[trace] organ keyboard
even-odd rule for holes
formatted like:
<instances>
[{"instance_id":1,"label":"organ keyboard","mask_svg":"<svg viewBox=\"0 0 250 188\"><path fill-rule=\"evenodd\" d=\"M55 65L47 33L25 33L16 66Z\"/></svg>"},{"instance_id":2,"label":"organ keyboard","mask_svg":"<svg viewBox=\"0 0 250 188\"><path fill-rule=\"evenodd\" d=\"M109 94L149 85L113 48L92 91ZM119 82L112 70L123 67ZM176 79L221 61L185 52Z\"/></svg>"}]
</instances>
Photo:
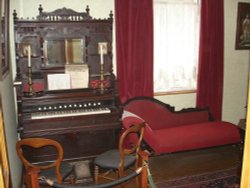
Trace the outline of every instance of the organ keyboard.
<instances>
[{"instance_id":1,"label":"organ keyboard","mask_svg":"<svg viewBox=\"0 0 250 188\"><path fill-rule=\"evenodd\" d=\"M43 112L39 112L31 113L31 119L45 119L49 118L66 117L76 116L87 115L102 114L106 113L110 113L112 111L108 108L89 108L87 109L68 110L56 111Z\"/></svg>"},{"instance_id":2,"label":"organ keyboard","mask_svg":"<svg viewBox=\"0 0 250 188\"><path fill-rule=\"evenodd\" d=\"M33 109L28 109L28 111L32 111L31 114L31 119L44 119L48 118L67 117L73 116L90 115L99 114L110 113L111 111L107 105L104 101L88 101L86 102L79 102L71 103L73 102L67 103L60 103L44 105L40 105L32 108Z\"/></svg>"}]
</instances>

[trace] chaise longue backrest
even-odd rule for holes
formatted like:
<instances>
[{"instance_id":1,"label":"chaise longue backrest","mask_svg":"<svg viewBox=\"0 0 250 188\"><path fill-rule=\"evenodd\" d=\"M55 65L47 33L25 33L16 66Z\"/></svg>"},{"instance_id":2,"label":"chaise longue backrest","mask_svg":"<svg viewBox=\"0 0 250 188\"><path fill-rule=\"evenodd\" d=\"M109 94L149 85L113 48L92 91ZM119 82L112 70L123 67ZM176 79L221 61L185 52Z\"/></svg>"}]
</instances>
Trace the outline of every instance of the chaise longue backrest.
<instances>
[{"instance_id":1,"label":"chaise longue backrest","mask_svg":"<svg viewBox=\"0 0 250 188\"><path fill-rule=\"evenodd\" d=\"M209 111L205 109L201 110L194 109L194 108L190 109L186 109L181 111L175 111L174 108L169 105L163 103L156 99L148 97L138 97L132 99L128 101L124 104L124 112L128 112L131 113L145 121L147 124L152 130L156 130L164 128L184 125L189 124L193 124L198 123L205 122L209 121Z\"/></svg>"}]
</instances>

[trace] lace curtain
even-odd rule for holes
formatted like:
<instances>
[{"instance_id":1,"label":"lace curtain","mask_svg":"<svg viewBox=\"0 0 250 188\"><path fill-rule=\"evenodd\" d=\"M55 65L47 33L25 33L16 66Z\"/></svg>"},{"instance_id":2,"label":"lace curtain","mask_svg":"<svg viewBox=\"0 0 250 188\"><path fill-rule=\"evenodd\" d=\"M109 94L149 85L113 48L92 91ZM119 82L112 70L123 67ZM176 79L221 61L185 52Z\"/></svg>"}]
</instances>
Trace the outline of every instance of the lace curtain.
<instances>
[{"instance_id":1,"label":"lace curtain","mask_svg":"<svg viewBox=\"0 0 250 188\"><path fill-rule=\"evenodd\" d=\"M199 39L199 4L193 0L177 1L165 0L163 1L154 1L154 92L170 92L188 90L195 90L197 82L198 49Z\"/></svg>"}]
</instances>

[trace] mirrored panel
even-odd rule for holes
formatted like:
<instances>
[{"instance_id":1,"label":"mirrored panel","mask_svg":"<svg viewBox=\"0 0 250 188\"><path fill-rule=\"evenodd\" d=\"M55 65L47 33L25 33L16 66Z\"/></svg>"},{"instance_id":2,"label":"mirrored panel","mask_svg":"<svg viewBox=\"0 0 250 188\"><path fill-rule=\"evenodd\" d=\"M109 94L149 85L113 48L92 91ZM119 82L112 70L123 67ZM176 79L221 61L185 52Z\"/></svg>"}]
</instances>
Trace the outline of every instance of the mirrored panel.
<instances>
[{"instance_id":1,"label":"mirrored panel","mask_svg":"<svg viewBox=\"0 0 250 188\"><path fill-rule=\"evenodd\" d=\"M77 38L74 38L70 39L48 39L44 41L44 49L45 65L48 66L61 66L67 64L75 64L84 63L84 59L85 55L84 53L85 49L85 40L81 38L82 39Z\"/></svg>"}]
</instances>

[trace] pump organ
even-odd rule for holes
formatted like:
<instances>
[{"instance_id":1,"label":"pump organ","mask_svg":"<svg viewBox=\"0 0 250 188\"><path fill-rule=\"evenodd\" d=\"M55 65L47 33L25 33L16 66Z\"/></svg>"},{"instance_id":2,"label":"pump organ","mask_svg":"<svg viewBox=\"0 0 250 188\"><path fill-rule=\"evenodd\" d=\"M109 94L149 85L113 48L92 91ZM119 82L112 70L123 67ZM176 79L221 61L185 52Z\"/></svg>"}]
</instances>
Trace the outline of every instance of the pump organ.
<instances>
[{"instance_id":1,"label":"pump organ","mask_svg":"<svg viewBox=\"0 0 250 188\"><path fill-rule=\"evenodd\" d=\"M112 30L113 16L112 11L107 19L95 19L90 16L88 5L85 12L77 12L71 9L65 8L58 9L52 12L44 12L40 4L39 11L39 15L34 19L20 19L15 11L13 12L15 32L16 56L16 78L14 84L17 95L18 119L19 124L18 129L21 139L31 137L43 137L55 139L62 144L64 151L64 156L65 160L85 159L93 157L98 154L109 149L116 147L117 143L118 134L120 130L120 119L122 111L118 96L116 79L113 73L112 66ZM88 69L88 85L86 88L67 89L56 89L50 90L48 87L48 75L65 74L66 64L75 65L87 65ZM25 154L34 162L42 162L50 159L53 154L51 151L42 149L36 153L31 153L27 147ZM103 71L100 65L100 56L98 52L98 42L107 43L107 53L103 57ZM30 45L30 60L31 68L28 67L29 56L25 50ZM103 73L103 87L100 89L100 74Z\"/></svg>"}]
</instances>

